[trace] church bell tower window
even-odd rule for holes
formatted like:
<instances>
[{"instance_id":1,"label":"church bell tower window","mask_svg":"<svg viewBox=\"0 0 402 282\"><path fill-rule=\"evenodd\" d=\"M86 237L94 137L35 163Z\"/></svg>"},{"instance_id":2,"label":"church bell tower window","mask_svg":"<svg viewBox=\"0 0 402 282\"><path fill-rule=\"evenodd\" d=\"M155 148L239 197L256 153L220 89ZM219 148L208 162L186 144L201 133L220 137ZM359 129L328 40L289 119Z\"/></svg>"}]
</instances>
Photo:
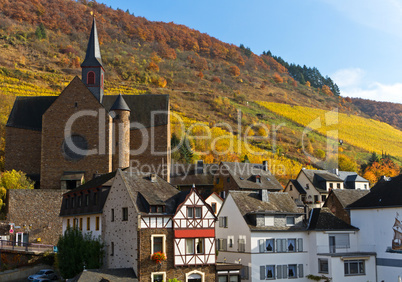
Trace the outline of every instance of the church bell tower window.
<instances>
[{"instance_id":1,"label":"church bell tower window","mask_svg":"<svg viewBox=\"0 0 402 282\"><path fill-rule=\"evenodd\" d=\"M87 81L88 85L95 84L95 73L93 71L89 71L91 72L88 72L87 77Z\"/></svg>"}]
</instances>

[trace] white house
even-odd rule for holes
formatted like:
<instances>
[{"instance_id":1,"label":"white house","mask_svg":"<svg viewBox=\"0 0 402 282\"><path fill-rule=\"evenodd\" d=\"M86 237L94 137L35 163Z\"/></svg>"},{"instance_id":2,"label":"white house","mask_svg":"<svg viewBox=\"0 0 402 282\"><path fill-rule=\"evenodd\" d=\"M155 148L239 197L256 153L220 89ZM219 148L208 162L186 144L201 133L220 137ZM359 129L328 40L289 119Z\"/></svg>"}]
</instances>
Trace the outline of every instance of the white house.
<instances>
[{"instance_id":1,"label":"white house","mask_svg":"<svg viewBox=\"0 0 402 282\"><path fill-rule=\"evenodd\" d=\"M398 281L398 277L402 277L402 226L401 222L402 208L402 174L391 179L384 179L379 181L376 185L371 188L370 193L353 203L347 207L350 211L351 223L359 228L358 238L361 250L368 247L366 246L371 246L377 254L376 260L378 281Z\"/></svg>"},{"instance_id":2,"label":"white house","mask_svg":"<svg viewBox=\"0 0 402 282\"><path fill-rule=\"evenodd\" d=\"M214 192L208 196L205 200L206 203L211 206L212 210L216 216L218 214L221 208L223 203L223 199L215 192Z\"/></svg>"},{"instance_id":3,"label":"white house","mask_svg":"<svg viewBox=\"0 0 402 282\"><path fill-rule=\"evenodd\" d=\"M219 224L216 228L217 247L219 252L218 261L242 264L242 280L251 281L293 279L297 281L311 281L305 276L312 275L319 276L323 275L335 281L376 281L375 260L375 255L373 251L360 250L357 237L358 229L344 222L335 216L327 209L322 210L319 208L312 211L308 222L303 211L299 209L287 193L262 191L260 192L230 191L224 203L218 216Z\"/></svg>"}]
</instances>

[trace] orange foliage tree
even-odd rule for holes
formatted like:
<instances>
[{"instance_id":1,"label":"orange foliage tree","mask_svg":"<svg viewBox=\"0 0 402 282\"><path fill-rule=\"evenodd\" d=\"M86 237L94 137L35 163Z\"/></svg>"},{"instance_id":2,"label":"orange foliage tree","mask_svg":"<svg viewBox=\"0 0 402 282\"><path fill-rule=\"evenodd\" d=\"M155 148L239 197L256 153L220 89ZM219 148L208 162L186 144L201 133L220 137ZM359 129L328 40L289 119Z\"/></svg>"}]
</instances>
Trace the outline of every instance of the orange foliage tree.
<instances>
[{"instance_id":1,"label":"orange foliage tree","mask_svg":"<svg viewBox=\"0 0 402 282\"><path fill-rule=\"evenodd\" d=\"M240 75L240 69L236 66L231 66L229 69L229 73L234 76L236 76L236 77Z\"/></svg>"},{"instance_id":2,"label":"orange foliage tree","mask_svg":"<svg viewBox=\"0 0 402 282\"><path fill-rule=\"evenodd\" d=\"M277 73L276 72L273 76L274 81L277 83L283 83L283 78Z\"/></svg>"},{"instance_id":3,"label":"orange foliage tree","mask_svg":"<svg viewBox=\"0 0 402 282\"><path fill-rule=\"evenodd\" d=\"M400 171L400 167L390 159L388 158L383 158L378 161L374 161L371 165L368 165L365 169L363 173L363 177L370 181L371 185L377 182L382 176L393 177L399 175Z\"/></svg>"}]
</instances>

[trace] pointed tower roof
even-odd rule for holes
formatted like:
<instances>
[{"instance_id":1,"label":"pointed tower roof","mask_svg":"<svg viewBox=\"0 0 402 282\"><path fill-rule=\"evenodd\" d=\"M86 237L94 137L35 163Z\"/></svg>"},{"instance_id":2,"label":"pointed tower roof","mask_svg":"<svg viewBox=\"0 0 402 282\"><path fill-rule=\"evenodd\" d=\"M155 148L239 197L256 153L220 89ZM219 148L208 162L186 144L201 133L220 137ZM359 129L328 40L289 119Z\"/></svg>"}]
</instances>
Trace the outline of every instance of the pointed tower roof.
<instances>
[{"instance_id":1,"label":"pointed tower roof","mask_svg":"<svg viewBox=\"0 0 402 282\"><path fill-rule=\"evenodd\" d=\"M93 23L87 48L85 59L81 65L81 67L87 67L102 66L102 62L99 44L98 35L96 25L95 16L93 19Z\"/></svg>"},{"instance_id":2,"label":"pointed tower roof","mask_svg":"<svg viewBox=\"0 0 402 282\"><path fill-rule=\"evenodd\" d=\"M131 111L129 107L121 94L119 94L114 103L110 109L110 111L117 110L122 110Z\"/></svg>"}]
</instances>

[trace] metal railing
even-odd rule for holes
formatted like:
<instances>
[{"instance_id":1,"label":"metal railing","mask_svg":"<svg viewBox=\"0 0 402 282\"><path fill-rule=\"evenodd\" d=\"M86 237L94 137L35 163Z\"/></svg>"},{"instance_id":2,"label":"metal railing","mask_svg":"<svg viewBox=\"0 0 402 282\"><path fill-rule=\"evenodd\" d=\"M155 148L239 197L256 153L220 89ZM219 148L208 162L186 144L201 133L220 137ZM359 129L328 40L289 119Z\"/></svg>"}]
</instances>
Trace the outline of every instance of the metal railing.
<instances>
[{"instance_id":1,"label":"metal railing","mask_svg":"<svg viewBox=\"0 0 402 282\"><path fill-rule=\"evenodd\" d=\"M321 245L317 245L316 249L318 254L319 253L346 253L375 252L375 247L374 245L370 245L340 246Z\"/></svg>"},{"instance_id":2,"label":"metal railing","mask_svg":"<svg viewBox=\"0 0 402 282\"><path fill-rule=\"evenodd\" d=\"M5 250L25 251L26 252L38 252L53 251L53 245L40 244L36 243L27 243L11 241L4 240L0 240L0 249Z\"/></svg>"}]
</instances>

